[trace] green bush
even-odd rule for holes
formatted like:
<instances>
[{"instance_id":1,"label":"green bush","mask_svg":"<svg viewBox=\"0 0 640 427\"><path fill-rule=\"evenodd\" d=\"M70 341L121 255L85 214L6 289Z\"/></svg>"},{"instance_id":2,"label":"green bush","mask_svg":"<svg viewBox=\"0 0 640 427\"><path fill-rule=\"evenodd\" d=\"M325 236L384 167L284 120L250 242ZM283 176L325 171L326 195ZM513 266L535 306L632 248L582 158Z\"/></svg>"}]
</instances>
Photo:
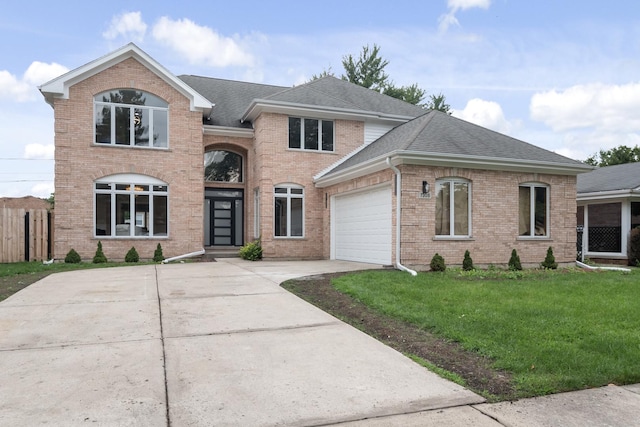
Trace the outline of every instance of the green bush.
<instances>
[{"instance_id":1,"label":"green bush","mask_svg":"<svg viewBox=\"0 0 640 427\"><path fill-rule=\"evenodd\" d=\"M155 262L162 262L165 258L163 255L162 247L161 246L158 242L156 250L154 251L153 260Z\"/></svg>"},{"instance_id":2,"label":"green bush","mask_svg":"<svg viewBox=\"0 0 640 427\"><path fill-rule=\"evenodd\" d=\"M81 262L81 258L79 254L72 248L67 254L64 260L65 263L79 263Z\"/></svg>"},{"instance_id":3,"label":"green bush","mask_svg":"<svg viewBox=\"0 0 640 427\"><path fill-rule=\"evenodd\" d=\"M473 262L471 256L470 258L470 253L467 249L464 254L464 257L462 267L464 271L470 271L474 270Z\"/></svg>"},{"instance_id":4,"label":"green bush","mask_svg":"<svg viewBox=\"0 0 640 427\"><path fill-rule=\"evenodd\" d=\"M435 271L444 272L446 269L445 261L443 257L437 253L433 256L433 257L430 263L430 267L431 271Z\"/></svg>"},{"instance_id":5,"label":"green bush","mask_svg":"<svg viewBox=\"0 0 640 427\"><path fill-rule=\"evenodd\" d=\"M509 269L509 270L516 271L522 270L521 262L516 250L514 249L513 249L508 263Z\"/></svg>"},{"instance_id":6,"label":"green bush","mask_svg":"<svg viewBox=\"0 0 640 427\"><path fill-rule=\"evenodd\" d=\"M629 239L627 248L628 264L630 266L638 266L640 263L640 227L636 227L630 231Z\"/></svg>"},{"instance_id":7,"label":"green bush","mask_svg":"<svg viewBox=\"0 0 640 427\"><path fill-rule=\"evenodd\" d=\"M130 263L137 263L139 260L139 255L136 250L133 246L127 253L125 257L125 262Z\"/></svg>"},{"instance_id":8,"label":"green bush","mask_svg":"<svg viewBox=\"0 0 640 427\"><path fill-rule=\"evenodd\" d=\"M263 251L262 249L260 240L259 239L252 242L246 244L240 249L239 254L242 259L253 261L257 260L262 259L262 255Z\"/></svg>"},{"instance_id":9,"label":"green bush","mask_svg":"<svg viewBox=\"0 0 640 427\"><path fill-rule=\"evenodd\" d=\"M98 243L96 252L93 258L93 263L97 264L100 263L105 263L108 261L105 255L104 256L102 245L100 240Z\"/></svg>"},{"instance_id":10,"label":"green bush","mask_svg":"<svg viewBox=\"0 0 640 427\"><path fill-rule=\"evenodd\" d=\"M546 256L544 260L541 264L542 267L546 269L557 269L558 265L555 261L555 256L554 258L552 247L549 247L547 251Z\"/></svg>"}]
</instances>

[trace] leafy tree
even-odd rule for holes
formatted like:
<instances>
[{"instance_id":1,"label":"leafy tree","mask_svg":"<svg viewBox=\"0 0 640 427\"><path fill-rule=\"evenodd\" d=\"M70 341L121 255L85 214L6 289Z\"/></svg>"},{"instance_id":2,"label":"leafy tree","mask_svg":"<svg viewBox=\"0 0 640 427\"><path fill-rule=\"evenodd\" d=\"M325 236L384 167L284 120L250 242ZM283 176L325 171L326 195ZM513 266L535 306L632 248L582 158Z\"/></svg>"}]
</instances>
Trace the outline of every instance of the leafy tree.
<instances>
[{"instance_id":1,"label":"leafy tree","mask_svg":"<svg viewBox=\"0 0 640 427\"><path fill-rule=\"evenodd\" d=\"M451 115L452 113L450 109L450 105L446 103L446 97L441 93L437 95L430 95L429 101L423 106L428 109L440 111Z\"/></svg>"},{"instance_id":2,"label":"leafy tree","mask_svg":"<svg viewBox=\"0 0 640 427\"><path fill-rule=\"evenodd\" d=\"M389 76L383 71L389 62L383 59L378 55L380 48L374 44L373 49L370 50L369 46L364 46L357 61L351 54L343 57L342 63L346 74L342 76L342 80L345 80L363 87L378 91L383 92L388 85Z\"/></svg>"},{"instance_id":3,"label":"leafy tree","mask_svg":"<svg viewBox=\"0 0 640 427\"><path fill-rule=\"evenodd\" d=\"M594 166L602 167L635 162L640 162L640 146L636 146L632 148L623 145L607 150L599 150L599 152L594 154L585 160L585 163Z\"/></svg>"},{"instance_id":4,"label":"leafy tree","mask_svg":"<svg viewBox=\"0 0 640 427\"><path fill-rule=\"evenodd\" d=\"M425 95L425 90L419 88L417 84L413 84L405 87L397 87L393 85L388 85L384 90L384 94L404 101L416 105L418 105Z\"/></svg>"},{"instance_id":5,"label":"leafy tree","mask_svg":"<svg viewBox=\"0 0 640 427\"><path fill-rule=\"evenodd\" d=\"M316 75L312 75L311 79L312 81L315 80L325 77L330 76L335 76L335 74L332 70L330 66L328 69L323 70L320 74Z\"/></svg>"}]
</instances>

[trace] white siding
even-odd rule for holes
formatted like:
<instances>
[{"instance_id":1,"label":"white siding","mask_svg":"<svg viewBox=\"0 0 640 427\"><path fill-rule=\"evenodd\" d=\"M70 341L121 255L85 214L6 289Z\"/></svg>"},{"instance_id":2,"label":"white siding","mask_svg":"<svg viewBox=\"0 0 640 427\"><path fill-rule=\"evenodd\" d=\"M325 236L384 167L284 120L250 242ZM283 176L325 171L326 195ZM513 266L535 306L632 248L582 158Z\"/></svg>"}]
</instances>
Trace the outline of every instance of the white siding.
<instances>
[{"instance_id":1,"label":"white siding","mask_svg":"<svg viewBox=\"0 0 640 427\"><path fill-rule=\"evenodd\" d=\"M394 126L386 124L382 124L365 122L364 131L364 144L367 145L379 138L386 133L391 130Z\"/></svg>"}]
</instances>

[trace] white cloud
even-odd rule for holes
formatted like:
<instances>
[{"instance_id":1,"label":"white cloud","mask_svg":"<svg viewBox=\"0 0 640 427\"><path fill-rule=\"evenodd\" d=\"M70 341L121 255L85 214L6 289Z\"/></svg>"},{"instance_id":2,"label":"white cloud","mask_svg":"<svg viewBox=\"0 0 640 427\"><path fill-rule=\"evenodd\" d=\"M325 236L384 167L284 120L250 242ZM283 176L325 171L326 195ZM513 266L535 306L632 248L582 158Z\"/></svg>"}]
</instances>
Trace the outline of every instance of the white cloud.
<instances>
[{"instance_id":1,"label":"white cloud","mask_svg":"<svg viewBox=\"0 0 640 427\"><path fill-rule=\"evenodd\" d=\"M35 60L27 69L22 78L18 78L6 70L0 70L0 99L3 98L18 102L24 102L33 100L37 98L37 86L50 80L68 71L66 67L56 63L47 64Z\"/></svg>"},{"instance_id":2,"label":"white cloud","mask_svg":"<svg viewBox=\"0 0 640 427\"><path fill-rule=\"evenodd\" d=\"M459 26L459 22L455 15L460 10L464 11L473 8L477 8L488 9L491 4L491 0L448 0L447 5L449 10L448 13L441 15L438 20L440 32L446 32L450 26L454 25Z\"/></svg>"},{"instance_id":3,"label":"white cloud","mask_svg":"<svg viewBox=\"0 0 640 427\"><path fill-rule=\"evenodd\" d=\"M103 37L109 40L115 39L119 36L122 36L127 39L131 39L137 42L141 42L144 38L147 28L147 24L142 19L141 12L129 12L114 16L108 29L103 33Z\"/></svg>"},{"instance_id":4,"label":"white cloud","mask_svg":"<svg viewBox=\"0 0 640 427\"><path fill-rule=\"evenodd\" d=\"M553 90L533 95L530 104L530 114L532 119L544 123L555 131L564 131L573 129L588 128L606 129L617 132L635 132L640 131L640 118L637 113L640 108L640 83L634 83L622 85L607 85L597 83L586 85L577 85L560 92Z\"/></svg>"},{"instance_id":5,"label":"white cloud","mask_svg":"<svg viewBox=\"0 0 640 427\"><path fill-rule=\"evenodd\" d=\"M47 181L49 182L39 183L32 187L30 194L36 197L44 198L48 198L54 191L55 187L53 181Z\"/></svg>"},{"instance_id":6,"label":"white cloud","mask_svg":"<svg viewBox=\"0 0 640 427\"><path fill-rule=\"evenodd\" d=\"M507 121L500 105L496 102L483 100L478 98L475 98L468 101L463 110L453 110L452 115L475 124L503 133L509 133L512 128L511 124Z\"/></svg>"},{"instance_id":7,"label":"white cloud","mask_svg":"<svg viewBox=\"0 0 640 427\"><path fill-rule=\"evenodd\" d=\"M167 17L163 17L154 25L152 33L156 40L166 45L183 56L191 63L215 67L238 66L251 66L254 61L252 55L243 49L235 39L223 36L208 27L198 25L189 19L173 20Z\"/></svg>"},{"instance_id":8,"label":"white cloud","mask_svg":"<svg viewBox=\"0 0 640 427\"><path fill-rule=\"evenodd\" d=\"M47 144L47 145L35 143L25 145L24 154L24 158L29 159L54 159L54 144Z\"/></svg>"}]
</instances>

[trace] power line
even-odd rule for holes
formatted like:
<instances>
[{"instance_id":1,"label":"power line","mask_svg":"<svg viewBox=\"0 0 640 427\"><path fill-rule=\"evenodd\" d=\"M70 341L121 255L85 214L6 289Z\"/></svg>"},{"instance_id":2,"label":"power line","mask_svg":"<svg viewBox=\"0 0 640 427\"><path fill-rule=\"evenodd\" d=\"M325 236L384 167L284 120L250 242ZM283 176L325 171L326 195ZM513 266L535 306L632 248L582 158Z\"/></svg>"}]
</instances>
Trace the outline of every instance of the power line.
<instances>
[{"instance_id":1,"label":"power line","mask_svg":"<svg viewBox=\"0 0 640 427\"><path fill-rule=\"evenodd\" d=\"M50 182L53 180L47 179L48 180L43 179L41 180L0 180L0 183L9 183L28 182Z\"/></svg>"},{"instance_id":2,"label":"power line","mask_svg":"<svg viewBox=\"0 0 640 427\"><path fill-rule=\"evenodd\" d=\"M0 160L21 161L50 161L55 160L52 158L8 158L4 158L0 157Z\"/></svg>"}]
</instances>

